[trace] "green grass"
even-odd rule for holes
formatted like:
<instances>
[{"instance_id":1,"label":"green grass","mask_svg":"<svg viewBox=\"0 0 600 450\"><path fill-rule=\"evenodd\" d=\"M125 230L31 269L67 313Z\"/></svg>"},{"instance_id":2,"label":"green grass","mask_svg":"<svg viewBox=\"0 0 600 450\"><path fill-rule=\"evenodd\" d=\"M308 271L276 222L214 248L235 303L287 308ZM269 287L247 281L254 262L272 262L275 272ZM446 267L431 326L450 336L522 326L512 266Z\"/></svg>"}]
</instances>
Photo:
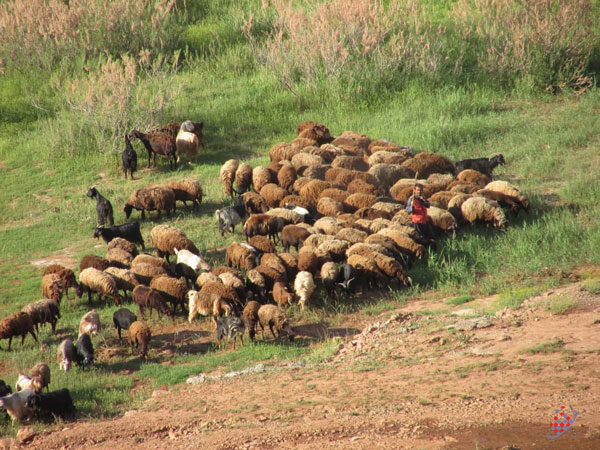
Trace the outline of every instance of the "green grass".
<instances>
[{"instance_id":1,"label":"green grass","mask_svg":"<svg viewBox=\"0 0 600 450\"><path fill-rule=\"evenodd\" d=\"M457 297L446 299L446 304L457 306L471 301L475 298L474 297L470 295L465 295Z\"/></svg>"},{"instance_id":2,"label":"green grass","mask_svg":"<svg viewBox=\"0 0 600 450\"><path fill-rule=\"evenodd\" d=\"M584 280L583 285L584 289L590 293L595 294L595 295L600 293L600 280L596 279L595 279Z\"/></svg>"},{"instance_id":3,"label":"green grass","mask_svg":"<svg viewBox=\"0 0 600 450\"><path fill-rule=\"evenodd\" d=\"M556 339L550 342L541 343L534 347L522 350L524 353L533 354L531 355L540 354L555 353L563 350L565 344L561 339Z\"/></svg>"},{"instance_id":4,"label":"green grass","mask_svg":"<svg viewBox=\"0 0 600 450\"><path fill-rule=\"evenodd\" d=\"M564 295L552 295L547 299L544 307L546 311L554 315L561 315L565 314L570 311L577 306L578 300L572 296Z\"/></svg>"}]
</instances>

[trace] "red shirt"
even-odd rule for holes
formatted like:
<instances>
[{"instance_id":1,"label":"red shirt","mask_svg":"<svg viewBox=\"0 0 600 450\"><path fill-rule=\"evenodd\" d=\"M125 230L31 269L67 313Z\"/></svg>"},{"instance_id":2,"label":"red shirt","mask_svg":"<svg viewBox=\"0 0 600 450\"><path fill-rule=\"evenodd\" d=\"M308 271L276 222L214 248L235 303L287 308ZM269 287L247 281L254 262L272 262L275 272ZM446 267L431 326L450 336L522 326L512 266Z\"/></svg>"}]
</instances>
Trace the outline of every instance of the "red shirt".
<instances>
[{"instance_id":1,"label":"red shirt","mask_svg":"<svg viewBox=\"0 0 600 450\"><path fill-rule=\"evenodd\" d=\"M412 214L411 219L413 223L426 224L429 220L427 212L427 204L420 200L415 199L414 196L411 196L408 202L407 209L411 209Z\"/></svg>"}]
</instances>

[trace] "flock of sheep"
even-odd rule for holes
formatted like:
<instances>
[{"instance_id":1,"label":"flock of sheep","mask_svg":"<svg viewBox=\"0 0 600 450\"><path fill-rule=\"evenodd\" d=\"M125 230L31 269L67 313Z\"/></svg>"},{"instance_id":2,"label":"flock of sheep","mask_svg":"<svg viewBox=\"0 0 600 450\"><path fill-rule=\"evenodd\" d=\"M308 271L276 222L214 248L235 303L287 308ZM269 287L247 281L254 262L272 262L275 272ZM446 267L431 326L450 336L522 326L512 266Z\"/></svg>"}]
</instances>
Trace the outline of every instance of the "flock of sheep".
<instances>
[{"instance_id":1,"label":"flock of sheep","mask_svg":"<svg viewBox=\"0 0 600 450\"><path fill-rule=\"evenodd\" d=\"M80 260L78 280L71 269L57 265L47 267L42 278L42 299L0 320L0 339L8 339L9 350L13 337L31 335L37 342L36 329L49 322L53 333L60 315L60 302L71 286L79 298L86 293L91 307L95 295L99 306L105 298L120 306L130 299L137 307L140 318L127 308L118 309L112 317L119 338L125 329L132 352L141 345L140 358L145 360L152 335L150 326L144 320L146 310L173 318L180 310L192 322L197 315L212 317L218 346L224 338L243 341L245 332L254 341L257 327L269 329L273 337L295 338L284 308L296 303L304 310L319 284L330 297L391 283L408 286L412 283L407 271L414 259L424 258L436 243L417 234L404 207L416 181L420 182L431 205L428 211L437 234L441 235L468 223L483 222L504 228L508 223L504 208L516 214L530 205L517 187L503 181L492 181L492 170L505 162L502 155L454 162L437 153L413 153L413 149L348 131L334 138L324 125L305 121L297 127L297 139L276 145L269 151L270 164L253 168L236 160L228 160L219 171L227 195L235 199L233 205L215 211L220 233L233 232L240 223L245 241L227 245L224 264L214 268L204 260L197 246L177 227L165 224L152 227L149 238L157 256L137 251L146 248L138 220L115 226L111 202L92 187L86 195L96 200L98 224L93 236L107 242L106 256L86 255ZM162 154L175 164L177 152L191 157L202 143L200 123L169 124L155 132L145 134L135 131L125 136L126 148L123 153L123 172L133 174L137 157L129 140L134 137L142 140L150 155ZM39 417L72 415L74 406L67 389L44 394L40 391L50 383L49 367L46 382L18 385L16 394L0 390L0 402L14 419L22 419L37 413ZM133 191L123 210L128 219L135 208L144 220L146 211L174 213L177 201L197 207L203 199L199 181L188 178ZM86 367L94 364L93 338L101 329L99 314L93 309L81 318L78 341L64 340L57 348L58 364L66 373L73 364ZM180 145L185 133L191 135L192 144ZM29 373L30 380L38 379L36 373ZM283 251L277 252L279 242Z\"/></svg>"}]
</instances>

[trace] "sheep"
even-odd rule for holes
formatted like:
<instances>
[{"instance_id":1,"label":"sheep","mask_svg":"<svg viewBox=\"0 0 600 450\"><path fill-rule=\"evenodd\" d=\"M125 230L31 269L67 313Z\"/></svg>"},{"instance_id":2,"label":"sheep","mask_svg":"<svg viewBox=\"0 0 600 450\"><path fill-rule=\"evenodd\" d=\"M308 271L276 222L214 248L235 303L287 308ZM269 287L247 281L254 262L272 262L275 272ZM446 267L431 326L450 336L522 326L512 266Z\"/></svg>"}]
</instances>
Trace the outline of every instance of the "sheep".
<instances>
[{"instance_id":1,"label":"sheep","mask_svg":"<svg viewBox=\"0 0 600 450\"><path fill-rule=\"evenodd\" d=\"M208 316L215 315L213 316L230 315L232 312L232 308L229 302L224 299L217 294L193 290L187 292L188 304L188 322L191 323L197 315Z\"/></svg>"},{"instance_id":2,"label":"sheep","mask_svg":"<svg viewBox=\"0 0 600 450\"><path fill-rule=\"evenodd\" d=\"M368 162L371 167L381 164L392 165L397 166L401 165L413 155L404 153L385 150L383 151L378 151L374 153L368 158ZM402 170L414 175L414 171L410 169L402 167Z\"/></svg>"},{"instance_id":3,"label":"sheep","mask_svg":"<svg viewBox=\"0 0 600 450\"><path fill-rule=\"evenodd\" d=\"M135 321L129 326L128 333L128 340L130 344L131 348L132 355L134 351L134 345L136 350L141 344L140 360L145 361L147 354L148 346L152 335L149 327L146 323L139 321Z\"/></svg>"},{"instance_id":4,"label":"sheep","mask_svg":"<svg viewBox=\"0 0 600 450\"><path fill-rule=\"evenodd\" d=\"M241 318L234 315L230 315L225 317L219 317L213 316L212 320L215 326L215 334L217 345L221 349L221 342L224 337L228 337L233 340L233 348L235 351L235 346L238 336L243 346L243 335L245 331L245 326Z\"/></svg>"},{"instance_id":5,"label":"sheep","mask_svg":"<svg viewBox=\"0 0 600 450\"><path fill-rule=\"evenodd\" d=\"M49 391L49 385L51 381L50 368L46 363L40 362L31 368L29 372L29 376L32 382L32 386L35 392L37 393L41 392L44 387Z\"/></svg>"},{"instance_id":6,"label":"sheep","mask_svg":"<svg viewBox=\"0 0 600 450\"><path fill-rule=\"evenodd\" d=\"M303 151L295 154L290 161L292 166L295 170L293 171L303 172L307 167L325 165L325 160L320 156L315 154L311 154Z\"/></svg>"},{"instance_id":7,"label":"sheep","mask_svg":"<svg viewBox=\"0 0 600 450\"><path fill-rule=\"evenodd\" d=\"M269 183L262 187L260 191L260 195L265 201L269 207L276 207L280 204L281 200L289 194L288 191L273 183Z\"/></svg>"},{"instance_id":8,"label":"sheep","mask_svg":"<svg viewBox=\"0 0 600 450\"><path fill-rule=\"evenodd\" d=\"M196 279L195 283L198 287L202 288L203 285L210 281L217 282L221 281L220 280L219 276L216 275L210 272L203 272L203 273L199 275Z\"/></svg>"},{"instance_id":9,"label":"sheep","mask_svg":"<svg viewBox=\"0 0 600 450\"><path fill-rule=\"evenodd\" d=\"M52 332L53 334L55 332L56 324L60 316L59 305L55 300L49 299L43 299L38 301L29 303L20 310L28 314L29 314L37 333L39 330L38 325L46 323L50 323Z\"/></svg>"},{"instance_id":10,"label":"sheep","mask_svg":"<svg viewBox=\"0 0 600 450\"><path fill-rule=\"evenodd\" d=\"M423 245L416 242L409 236L403 232L392 228L387 228L379 231L377 234L389 237L395 242L401 252L411 258L417 258L421 259L426 257L427 251Z\"/></svg>"},{"instance_id":11,"label":"sheep","mask_svg":"<svg viewBox=\"0 0 600 450\"><path fill-rule=\"evenodd\" d=\"M60 369L61 369L68 373L72 363L77 363L78 357L76 348L73 343L70 339L66 339L61 342L57 348L57 357Z\"/></svg>"},{"instance_id":12,"label":"sheep","mask_svg":"<svg viewBox=\"0 0 600 450\"><path fill-rule=\"evenodd\" d=\"M286 225L282 231L281 238L281 242L285 252L289 252L290 247L294 247L298 252L298 248L303 245L302 244L306 238L310 237L310 233L306 230L302 228L295 225Z\"/></svg>"},{"instance_id":13,"label":"sheep","mask_svg":"<svg viewBox=\"0 0 600 450\"><path fill-rule=\"evenodd\" d=\"M271 162L277 162L283 160L290 160L296 153L300 152L302 148L300 145L293 143L282 142L274 145L269 151L269 155Z\"/></svg>"},{"instance_id":14,"label":"sheep","mask_svg":"<svg viewBox=\"0 0 600 450\"><path fill-rule=\"evenodd\" d=\"M336 182L339 177L349 175L353 173L351 170L340 167L331 167L331 168L327 170L325 174L324 181L334 183L332 182Z\"/></svg>"},{"instance_id":15,"label":"sheep","mask_svg":"<svg viewBox=\"0 0 600 450\"><path fill-rule=\"evenodd\" d=\"M218 275L219 280L226 286L233 288L236 292L239 298L241 299L245 298L246 294L245 289L244 282L241 275L234 274L229 272L224 272Z\"/></svg>"},{"instance_id":16,"label":"sheep","mask_svg":"<svg viewBox=\"0 0 600 450\"><path fill-rule=\"evenodd\" d=\"M29 314L21 311L10 314L0 321L0 339L9 339L8 344L9 352L13 336L21 336L23 345L25 337L27 333L31 334L35 341L38 342L37 336L35 335L33 322Z\"/></svg>"},{"instance_id":17,"label":"sheep","mask_svg":"<svg viewBox=\"0 0 600 450\"><path fill-rule=\"evenodd\" d=\"M45 270L43 275L54 273L58 276L60 280L61 288L68 297L68 291L69 287L73 287L78 298L81 296L81 288L77 282L74 273L71 269L64 267L58 264L50 264ZM47 298L51 297L41 294ZM42 283L43 285L43 278Z\"/></svg>"},{"instance_id":18,"label":"sheep","mask_svg":"<svg viewBox=\"0 0 600 450\"><path fill-rule=\"evenodd\" d=\"M428 200L432 206L436 206L439 208L448 209L448 203L456 194L456 192L444 191L439 191L430 196Z\"/></svg>"},{"instance_id":19,"label":"sheep","mask_svg":"<svg viewBox=\"0 0 600 450\"><path fill-rule=\"evenodd\" d=\"M188 290L186 283L178 279L162 275L153 278L149 287L152 288L161 293L165 300L173 305L173 311L175 314L178 304L181 308L182 312L184 312L186 295Z\"/></svg>"},{"instance_id":20,"label":"sheep","mask_svg":"<svg viewBox=\"0 0 600 450\"><path fill-rule=\"evenodd\" d=\"M307 271L313 274L317 271L320 266L319 259L317 255L311 248L307 247L303 247L298 254L298 261L297 265L299 271Z\"/></svg>"},{"instance_id":21,"label":"sheep","mask_svg":"<svg viewBox=\"0 0 600 450\"><path fill-rule=\"evenodd\" d=\"M65 388L45 394L34 394L29 396L26 401L26 407L32 410L36 418L49 423L53 421L54 417L67 418L74 417L75 409L69 390Z\"/></svg>"},{"instance_id":22,"label":"sheep","mask_svg":"<svg viewBox=\"0 0 600 450\"><path fill-rule=\"evenodd\" d=\"M225 194L233 198L233 183L235 178L235 174L239 165L239 161L235 159L230 159L224 163L220 170L220 176L224 184L225 188Z\"/></svg>"},{"instance_id":23,"label":"sheep","mask_svg":"<svg viewBox=\"0 0 600 450\"><path fill-rule=\"evenodd\" d=\"M481 189L481 185L473 183L465 183L458 181L454 181L448 185L447 188L449 191L457 193L463 193L472 194L478 190Z\"/></svg>"},{"instance_id":24,"label":"sheep","mask_svg":"<svg viewBox=\"0 0 600 450\"><path fill-rule=\"evenodd\" d=\"M264 198L259 194L255 192L246 192L241 196L245 208L246 214L258 214L267 212L270 209ZM243 213L239 215L243 217Z\"/></svg>"},{"instance_id":25,"label":"sheep","mask_svg":"<svg viewBox=\"0 0 600 450\"><path fill-rule=\"evenodd\" d=\"M299 191L299 195L308 199L311 203L316 204L318 200L320 193L325 189L333 187L331 183L317 179L313 179L304 185Z\"/></svg>"},{"instance_id":26,"label":"sheep","mask_svg":"<svg viewBox=\"0 0 600 450\"><path fill-rule=\"evenodd\" d=\"M137 154L131 144L129 135L125 133L124 137L125 143L125 148L121 154L122 168L124 175L127 180L127 174L129 171L132 181L133 179L133 174L137 169Z\"/></svg>"},{"instance_id":27,"label":"sheep","mask_svg":"<svg viewBox=\"0 0 600 450\"><path fill-rule=\"evenodd\" d=\"M309 299L314 291L316 286L314 282L312 273L301 270L296 276L294 283L294 290L299 299L298 303L303 311ZM260 316L260 310L259 313Z\"/></svg>"},{"instance_id":28,"label":"sheep","mask_svg":"<svg viewBox=\"0 0 600 450\"><path fill-rule=\"evenodd\" d=\"M150 283L152 278L158 275L171 275L171 270L167 271L163 268L159 266L153 264L145 263L139 263L132 266L130 270L136 279L142 284L148 286Z\"/></svg>"},{"instance_id":29,"label":"sheep","mask_svg":"<svg viewBox=\"0 0 600 450\"><path fill-rule=\"evenodd\" d=\"M527 211L529 210L529 202L517 187L505 181L496 180L486 185L484 189L502 193L508 196L517 198L522 207Z\"/></svg>"},{"instance_id":30,"label":"sheep","mask_svg":"<svg viewBox=\"0 0 600 450\"><path fill-rule=\"evenodd\" d=\"M242 314L242 319L248 332L251 341L254 341L256 329L256 324L259 322L258 311L262 305L258 302L252 300L247 302Z\"/></svg>"},{"instance_id":31,"label":"sheep","mask_svg":"<svg viewBox=\"0 0 600 450\"><path fill-rule=\"evenodd\" d=\"M262 300L266 300L267 286L267 282L265 278L261 272L255 269L247 270L246 277L246 288L248 293L257 297Z\"/></svg>"},{"instance_id":32,"label":"sheep","mask_svg":"<svg viewBox=\"0 0 600 450\"><path fill-rule=\"evenodd\" d=\"M292 194L300 194L300 192L304 186L306 186L309 182L314 181L319 181L321 180L316 180L305 177L301 177L296 179L293 186L292 190ZM306 198L308 199L305 200L310 203L314 203L315 202L311 199Z\"/></svg>"},{"instance_id":33,"label":"sheep","mask_svg":"<svg viewBox=\"0 0 600 450\"><path fill-rule=\"evenodd\" d=\"M495 227L504 228L509 225L499 204L495 201L482 197L477 197L468 198L460 207L463 218L468 222L472 224L477 221L486 222L492 222Z\"/></svg>"},{"instance_id":34,"label":"sheep","mask_svg":"<svg viewBox=\"0 0 600 450\"><path fill-rule=\"evenodd\" d=\"M340 173L336 178L334 182L337 185L346 186L354 180L359 179L370 184L377 186L379 183L377 179L372 175L367 172L351 171L347 171L349 172Z\"/></svg>"},{"instance_id":35,"label":"sheep","mask_svg":"<svg viewBox=\"0 0 600 450\"><path fill-rule=\"evenodd\" d=\"M320 165L315 165L306 167L301 173L302 177L310 179L315 179L324 180L326 172L332 167L328 164L322 164Z\"/></svg>"},{"instance_id":36,"label":"sheep","mask_svg":"<svg viewBox=\"0 0 600 450\"><path fill-rule=\"evenodd\" d=\"M335 262L341 262L345 260L345 251L350 247L350 242L343 240L336 239L332 239L323 242L318 246L315 252L319 259L319 262L323 261L332 260Z\"/></svg>"},{"instance_id":37,"label":"sheep","mask_svg":"<svg viewBox=\"0 0 600 450\"><path fill-rule=\"evenodd\" d=\"M113 210L112 206L109 200L100 194L95 187L90 187L86 195L91 198L96 198L96 205L97 219L98 225L103 226L107 221L111 226L114 225Z\"/></svg>"},{"instance_id":38,"label":"sheep","mask_svg":"<svg viewBox=\"0 0 600 450\"><path fill-rule=\"evenodd\" d=\"M480 185L480 187L483 187L490 182L490 177L476 170L470 169L464 169L457 174L456 179L459 181L467 183L474 183Z\"/></svg>"},{"instance_id":39,"label":"sheep","mask_svg":"<svg viewBox=\"0 0 600 450\"><path fill-rule=\"evenodd\" d=\"M137 316L127 308L122 308L114 312L113 317L113 321L114 325L117 330L119 340L121 340L121 330L126 330L126 331L130 328L131 324L137 321Z\"/></svg>"},{"instance_id":40,"label":"sheep","mask_svg":"<svg viewBox=\"0 0 600 450\"><path fill-rule=\"evenodd\" d=\"M287 275L269 266L263 265L262 264L257 266L254 270L261 274L264 281L264 286L265 292L272 291L274 283L278 281L285 283L287 282Z\"/></svg>"},{"instance_id":41,"label":"sheep","mask_svg":"<svg viewBox=\"0 0 600 450\"><path fill-rule=\"evenodd\" d=\"M403 261L406 257L402 252L400 248L393 239L387 236L378 233L372 235L365 239L364 243L370 245L374 245L378 247L381 247L385 250L381 252L395 258L395 259Z\"/></svg>"},{"instance_id":42,"label":"sheep","mask_svg":"<svg viewBox=\"0 0 600 450\"><path fill-rule=\"evenodd\" d=\"M249 245L255 249L260 253L275 253L276 249L274 244L268 239L263 236L257 235L252 237L249 241Z\"/></svg>"},{"instance_id":43,"label":"sheep","mask_svg":"<svg viewBox=\"0 0 600 450\"><path fill-rule=\"evenodd\" d=\"M119 239L124 240L134 245L129 245L120 241L115 242L112 246L109 246L109 250L117 247L129 252L134 256L138 255L135 245L139 245L144 249L145 247L144 242L140 230L140 224L137 220L133 222L111 227L110 228L98 227L95 229L93 237L97 239L97 238L101 237L106 243L110 243L114 240Z\"/></svg>"},{"instance_id":44,"label":"sheep","mask_svg":"<svg viewBox=\"0 0 600 450\"><path fill-rule=\"evenodd\" d=\"M236 267L240 269L247 270L253 269L257 264L256 260L257 252L253 247L235 243L231 243L226 249L225 262L230 267Z\"/></svg>"},{"instance_id":45,"label":"sheep","mask_svg":"<svg viewBox=\"0 0 600 450\"><path fill-rule=\"evenodd\" d=\"M331 143L331 145L343 148L346 151L358 154L366 154L368 147L372 142L370 138L366 135L350 131L344 131L341 135L337 136Z\"/></svg>"},{"instance_id":46,"label":"sheep","mask_svg":"<svg viewBox=\"0 0 600 450\"><path fill-rule=\"evenodd\" d=\"M30 408L26 406L27 399L34 394L33 389L26 389L0 398L0 407L4 407L13 421L22 421L32 416L33 412Z\"/></svg>"},{"instance_id":47,"label":"sheep","mask_svg":"<svg viewBox=\"0 0 600 450\"><path fill-rule=\"evenodd\" d=\"M341 202L336 200L329 197L320 197L317 204L317 209L318 213L324 216L336 217L337 216L344 213L344 204Z\"/></svg>"},{"instance_id":48,"label":"sheep","mask_svg":"<svg viewBox=\"0 0 600 450\"><path fill-rule=\"evenodd\" d=\"M64 287L64 283L60 276L56 273L51 273L43 275L42 280L42 297L51 299L55 301L59 304L62 298ZM81 287L79 287L79 295L81 295Z\"/></svg>"},{"instance_id":49,"label":"sheep","mask_svg":"<svg viewBox=\"0 0 600 450\"><path fill-rule=\"evenodd\" d=\"M404 209L404 205L390 198L385 198L385 200L380 196L371 206L372 209L385 212L389 214L391 218L398 210ZM382 217L375 217L378 218L384 218Z\"/></svg>"},{"instance_id":50,"label":"sheep","mask_svg":"<svg viewBox=\"0 0 600 450\"><path fill-rule=\"evenodd\" d=\"M342 281L338 284L347 292L352 293L354 290L352 286L351 286L356 277L356 271L353 266L347 263L344 263L341 268L340 272L341 274L341 279Z\"/></svg>"},{"instance_id":51,"label":"sheep","mask_svg":"<svg viewBox=\"0 0 600 450\"><path fill-rule=\"evenodd\" d=\"M187 250L196 255L200 255L199 251L192 241L188 239L185 233L181 230L175 227L168 225L158 225L151 230L150 239L151 243L156 249L158 257L164 257L168 263L169 255L175 254L175 249L182 250Z\"/></svg>"},{"instance_id":52,"label":"sheep","mask_svg":"<svg viewBox=\"0 0 600 450\"><path fill-rule=\"evenodd\" d=\"M370 257L357 254L353 254L347 258L347 262L353 269L354 277L365 282L367 286L373 287L380 286L386 282L385 277L378 268L374 260Z\"/></svg>"},{"instance_id":53,"label":"sheep","mask_svg":"<svg viewBox=\"0 0 600 450\"><path fill-rule=\"evenodd\" d=\"M140 284L135 274L131 270L113 267L109 267L104 271L112 276L115 281L118 290L123 290L123 298L127 298L127 291L131 292L138 284Z\"/></svg>"},{"instance_id":54,"label":"sheep","mask_svg":"<svg viewBox=\"0 0 600 450\"><path fill-rule=\"evenodd\" d=\"M152 310L156 310L159 318L165 313L169 318L173 319L173 312L168 308L166 299L161 292L147 286L139 285L133 291L133 302L138 305L139 312L142 319L144 318L144 308L148 308L150 311L150 318L152 315Z\"/></svg>"},{"instance_id":55,"label":"sheep","mask_svg":"<svg viewBox=\"0 0 600 450\"><path fill-rule=\"evenodd\" d=\"M376 196L371 194L359 193L354 193L347 197L344 204L356 210L363 208L369 208L376 198Z\"/></svg>"},{"instance_id":56,"label":"sheep","mask_svg":"<svg viewBox=\"0 0 600 450\"><path fill-rule=\"evenodd\" d=\"M364 241L368 235L368 233L356 229L350 228L343 228L335 235L336 239L348 241L352 244L358 243Z\"/></svg>"},{"instance_id":57,"label":"sheep","mask_svg":"<svg viewBox=\"0 0 600 450\"><path fill-rule=\"evenodd\" d=\"M271 216L266 214L253 214L246 222L243 227L242 233L246 240L256 235L266 235L274 241L276 241L281 218L275 216Z\"/></svg>"},{"instance_id":58,"label":"sheep","mask_svg":"<svg viewBox=\"0 0 600 450\"><path fill-rule=\"evenodd\" d=\"M269 267L274 270L278 272L287 279L287 268L283 261L277 254L273 253L266 253L262 255L259 265Z\"/></svg>"},{"instance_id":59,"label":"sheep","mask_svg":"<svg viewBox=\"0 0 600 450\"><path fill-rule=\"evenodd\" d=\"M308 211L302 208L302 214L297 212L292 208L281 207L279 208L274 208L269 210L265 214L273 216L279 217L289 224L297 224L303 222L303 220Z\"/></svg>"},{"instance_id":60,"label":"sheep","mask_svg":"<svg viewBox=\"0 0 600 450\"><path fill-rule=\"evenodd\" d=\"M85 367L94 364L94 351L90 335L84 332L78 339L75 345L77 352L77 357L78 365Z\"/></svg>"},{"instance_id":61,"label":"sheep","mask_svg":"<svg viewBox=\"0 0 600 450\"><path fill-rule=\"evenodd\" d=\"M19 374L19 376L15 384L15 388L16 392L19 392L26 389L33 389L33 382L30 376L29 376L25 374Z\"/></svg>"},{"instance_id":62,"label":"sheep","mask_svg":"<svg viewBox=\"0 0 600 450\"><path fill-rule=\"evenodd\" d=\"M168 133L160 132L155 132L143 133L135 129L129 134L131 139L138 139L142 142L148 153L148 169L150 166L151 157L153 156L153 162L155 168L156 166L156 155L159 154L167 157L169 164L169 168L172 169L177 163L176 138Z\"/></svg>"},{"instance_id":63,"label":"sheep","mask_svg":"<svg viewBox=\"0 0 600 450\"><path fill-rule=\"evenodd\" d=\"M311 213L309 210L301 205L298 205L290 202L280 203L280 205L284 208L291 211L300 216L302 222L308 223L312 223L313 221ZM289 196L283 199L285 200L292 196ZM300 222L295 222L298 223Z\"/></svg>"},{"instance_id":64,"label":"sheep","mask_svg":"<svg viewBox=\"0 0 600 450\"><path fill-rule=\"evenodd\" d=\"M209 282L205 283L201 289L201 292L216 294L231 305L233 306L241 304L241 299L237 292L233 287L227 286L219 279L219 282Z\"/></svg>"},{"instance_id":65,"label":"sheep","mask_svg":"<svg viewBox=\"0 0 600 450\"><path fill-rule=\"evenodd\" d=\"M249 190L252 183L252 177L253 169L249 164L245 163L240 163L235 173L234 178L236 187L235 192L236 194L240 195Z\"/></svg>"},{"instance_id":66,"label":"sheep","mask_svg":"<svg viewBox=\"0 0 600 450\"><path fill-rule=\"evenodd\" d=\"M412 280L404 272L404 270L400 262L393 258L376 252L373 252L371 257L375 262L379 270L392 280L397 279L400 283L406 287L410 287L412 284Z\"/></svg>"},{"instance_id":67,"label":"sheep","mask_svg":"<svg viewBox=\"0 0 600 450\"><path fill-rule=\"evenodd\" d=\"M268 326L274 339L280 336L284 333L288 335L289 341L293 340L294 334L289 323L289 320L285 312L280 307L273 305L262 305L258 310L257 314L258 318L258 323L261 327L263 338L264 340L264 328Z\"/></svg>"},{"instance_id":68,"label":"sheep","mask_svg":"<svg viewBox=\"0 0 600 450\"><path fill-rule=\"evenodd\" d=\"M378 196L382 195L383 193L382 189L379 186L379 184L375 185L376 184L369 183L359 178L354 178L347 186L347 190L349 194L361 193Z\"/></svg>"},{"instance_id":69,"label":"sheep","mask_svg":"<svg viewBox=\"0 0 600 450\"><path fill-rule=\"evenodd\" d=\"M80 273L80 283L84 292L88 292L88 303L91 303L91 293L95 291L98 295L98 301L101 301L102 296L108 296L112 298L117 306L122 303L122 298L118 292L116 283L113 277L109 274L89 266Z\"/></svg>"},{"instance_id":70,"label":"sheep","mask_svg":"<svg viewBox=\"0 0 600 450\"><path fill-rule=\"evenodd\" d=\"M472 197L473 195L469 194L459 193L455 193L455 195L449 200L447 209L458 219L463 219L460 207L467 199Z\"/></svg>"},{"instance_id":71,"label":"sheep","mask_svg":"<svg viewBox=\"0 0 600 450\"><path fill-rule=\"evenodd\" d=\"M182 156L184 156L190 161L196 161L198 153L198 149L200 145L200 141L194 132L194 124L189 120L182 123L179 131L176 136L176 152L178 156L177 162L180 162Z\"/></svg>"},{"instance_id":72,"label":"sheep","mask_svg":"<svg viewBox=\"0 0 600 450\"><path fill-rule=\"evenodd\" d=\"M83 315L79 325L79 337L86 332L92 336L98 335L101 329L100 318L98 312L94 309Z\"/></svg>"},{"instance_id":73,"label":"sheep","mask_svg":"<svg viewBox=\"0 0 600 450\"><path fill-rule=\"evenodd\" d=\"M125 238L119 237L114 237L108 241L107 250L108 252L112 249L117 248L126 251L134 257L138 255L138 251L135 243Z\"/></svg>"},{"instance_id":74,"label":"sheep","mask_svg":"<svg viewBox=\"0 0 600 450\"><path fill-rule=\"evenodd\" d=\"M481 157L483 158L473 158L460 160L455 162L455 166L457 174L466 169L472 169L482 173L487 176L491 178L493 170L499 165L505 165L506 163L504 156L500 153L489 158Z\"/></svg>"},{"instance_id":75,"label":"sheep","mask_svg":"<svg viewBox=\"0 0 600 450\"><path fill-rule=\"evenodd\" d=\"M270 171L264 166L256 166L252 171L252 182L254 189L258 192L267 184L272 183L272 179Z\"/></svg>"},{"instance_id":76,"label":"sheep","mask_svg":"<svg viewBox=\"0 0 600 450\"><path fill-rule=\"evenodd\" d=\"M102 271L110 267L109 261L103 258L96 255L88 254L83 256L80 262L79 268L80 272L88 268L94 268L98 270Z\"/></svg>"},{"instance_id":77,"label":"sheep","mask_svg":"<svg viewBox=\"0 0 600 450\"><path fill-rule=\"evenodd\" d=\"M508 195L501 192L486 189L482 189L475 192L475 195L487 198L487 199L497 201L501 206L510 208L512 214L517 216L521 209L524 209L527 213L528 209L525 207L523 203L519 198Z\"/></svg>"},{"instance_id":78,"label":"sheep","mask_svg":"<svg viewBox=\"0 0 600 450\"><path fill-rule=\"evenodd\" d=\"M323 264L320 271L320 277L329 297L333 295L335 291L335 286L340 274L339 270L336 264L330 261Z\"/></svg>"},{"instance_id":79,"label":"sheep","mask_svg":"<svg viewBox=\"0 0 600 450\"><path fill-rule=\"evenodd\" d=\"M145 220L145 211L157 211L157 218L160 219L163 210L169 216L176 211L175 194L171 188L164 186L157 186L155 187L135 190L130 196L125 205L124 210L127 220L129 218L133 209L141 211L141 218Z\"/></svg>"},{"instance_id":80,"label":"sheep","mask_svg":"<svg viewBox=\"0 0 600 450\"><path fill-rule=\"evenodd\" d=\"M335 188L327 188L320 192L319 196L319 200L323 198L330 198L338 202L344 202L349 195L351 195L347 191Z\"/></svg>"},{"instance_id":81,"label":"sheep","mask_svg":"<svg viewBox=\"0 0 600 450\"><path fill-rule=\"evenodd\" d=\"M181 201L187 208L187 201L191 201L194 209L198 209L200 204L202 203L203 193L202 187L198 181L191 178L183 178L185 179L176 180L168 182L166 186L171 189L172 189L175 195L175 201Z\"/></svg>"},{"instance_id":82,"label":"sheep","mask_svg":"<svg viewBox=\"0 0 600 450\"><path fill-rule=\"evenodd\" d=\"M296 129L298 137L311 139L316 141L318 145L322 145L330 142L334 140L330 133L329 129L325 125L309 121L299 123Z\"/></svg>"},{"instance_id":83,"label":"sheep","mask_svg":"<svg viewBox=\"0 0 600 450\"><path fill-rule=\"evenodd\" d=\"M428 209L428 215L430 218L434 227L441 230L448 231L454 231L457 227L457 223L455 217L448 211L444 209L438 208L434 206L430 206Z\"/></svg>"},{"instance_id":84,"label":"sheep","mask_svg":"<svg viewBox=\"0 0 600 450\"><path fill-rule=\"evenodd\" d=\"M126 251L119 248L113 248L107 251L106 258L113 267L124 268L129 268L134 257Z\"/></svg>"},{"instance_id":85,"label":"sheep","mask_svg":"<svg viewBox=\"0 0 600 450\"><path fill-rule=\"evenodd\" d=\"M368 173L374 176L379 182L382 187L387 191L400 179L409 177L410 173L405 167L395 164L376 163L369 168Z\"/></svg>"}]
</instances>

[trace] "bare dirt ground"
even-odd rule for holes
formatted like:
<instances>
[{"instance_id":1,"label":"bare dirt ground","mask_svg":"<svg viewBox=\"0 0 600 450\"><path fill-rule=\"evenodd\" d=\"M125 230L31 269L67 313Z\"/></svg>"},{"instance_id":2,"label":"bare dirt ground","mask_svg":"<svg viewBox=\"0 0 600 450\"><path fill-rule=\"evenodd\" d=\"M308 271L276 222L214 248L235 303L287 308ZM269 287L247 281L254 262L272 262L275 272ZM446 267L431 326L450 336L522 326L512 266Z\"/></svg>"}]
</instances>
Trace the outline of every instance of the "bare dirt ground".
<instances>
[{"instance_id":1,"label":"bare dirt ground","mask_svg":"<svg viewBox=\"0 0 600 450\"><path fill-rule=\"evenodd\" d=\"M493 316L477 313L494 301L493 297L478 299L455 308L441 300L410 301L397 311L382 314L376 321L363 325L357 334L341 339L339 353L329 362L313 366L299 364L268 366L262 372L156 390L141 409L129 411L122 417L105 421L68 423L36 435L27 447L45 449L93 448L98 449L269 449L273 448L396 449L600 449L599 355L600 351L600 297L584 290L581 282L573 282L528 300L517 311L507 310ZM565 434L549 440L550 424L560 407L579 413L575 422ZM565 315L551 315L543 305L561 296L577 300L577 306Z\"/></svg>"}]
</instances>

